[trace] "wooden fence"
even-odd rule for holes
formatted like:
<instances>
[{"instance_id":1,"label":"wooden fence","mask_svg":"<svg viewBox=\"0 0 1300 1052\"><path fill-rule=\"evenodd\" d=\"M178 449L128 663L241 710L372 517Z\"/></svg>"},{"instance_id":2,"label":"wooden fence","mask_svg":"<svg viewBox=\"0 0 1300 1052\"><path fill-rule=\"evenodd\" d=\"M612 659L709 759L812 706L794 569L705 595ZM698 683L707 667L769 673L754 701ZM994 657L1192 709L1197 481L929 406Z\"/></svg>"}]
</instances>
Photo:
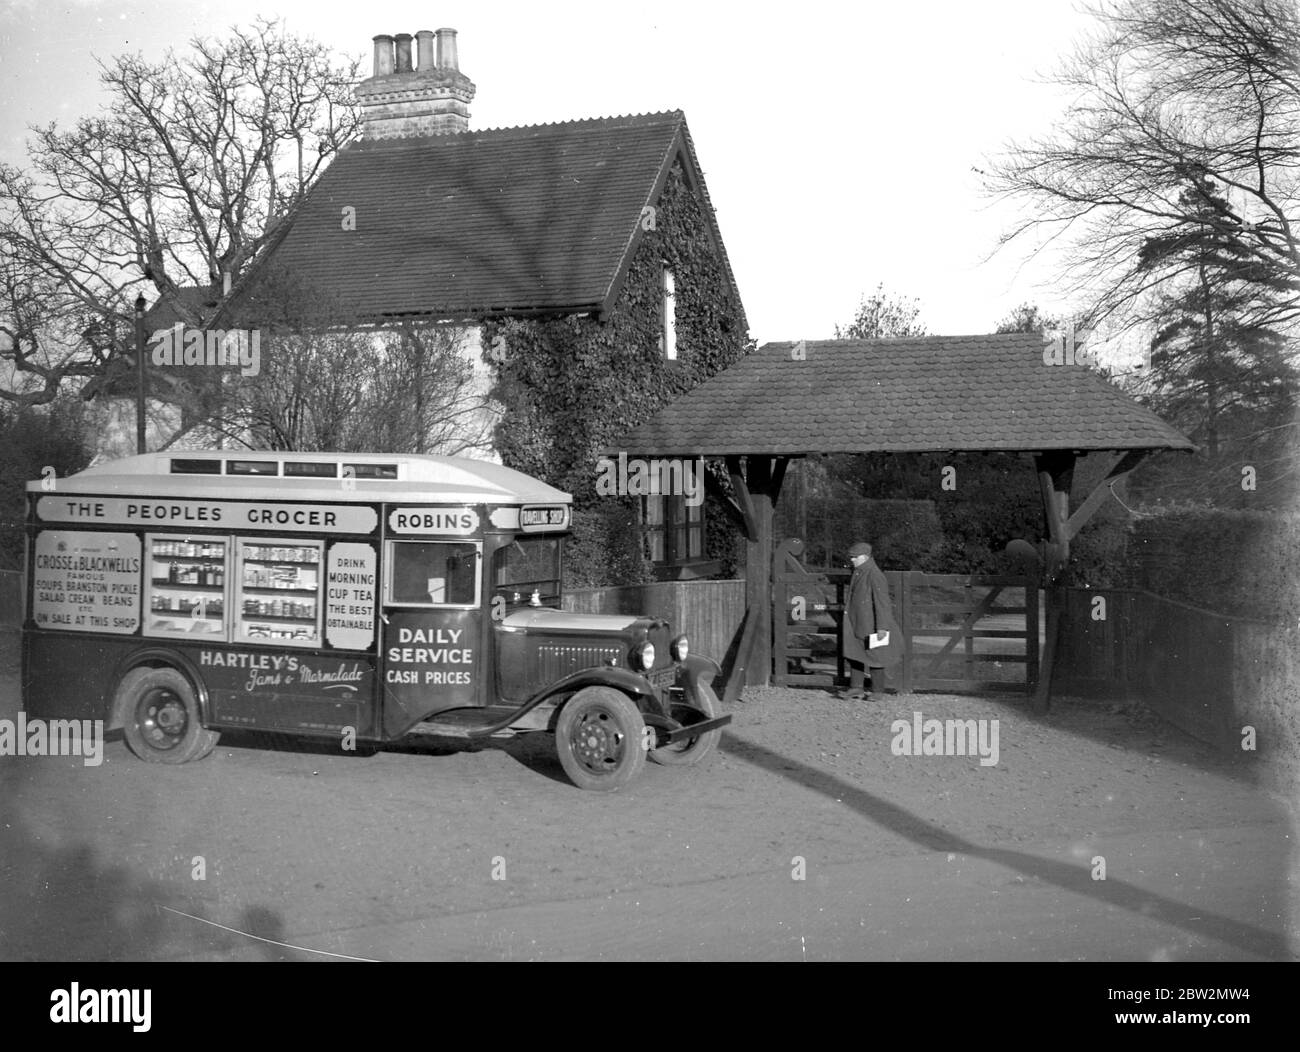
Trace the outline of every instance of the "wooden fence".
<instances>
[{"instance_id":1,"label":"wooden fence","mask_svg":"<svg viewBox=\"0 0 1300 1052\"><path fill-rule=\"evenodd\" d=\"M1205 741L1240 751L1247 727L1253 729L1255 751L1283 759L1300 759L1300 625L1224 615L1136 589L1060 589L1063 626L1053 678L1054 693L1139 698L1178 727Z\"/></svg>"},{"instance_id":2,"label":"wooden fence","mask_svg":"<svg viewBox=\"0 0 1300 1052\"><path fill-rule=\"evenodd\" d=\"M985 692L1031 692L1037 686L1041 640L1039 610L1040 598L1036 580L1028 577L935 574L884 570L893 612L901 632L901 664L888 672L887 681L902 691L927 690L960 693ZM773 682L777 685L826 689L847 682L847 666L842 657L844 597L852 572L849 568L805 567L799 557L805 548L800 540L788 539L779 545L773 557Z\"/></svg>"},{"instance_id":3,"label":"wooden fence","mask_svg":"<svg viewBox=\"0 0 1300 1052\"><path fill-rule=\"evenodd\" d=\"M643 614L664 618L672 625L674 632L686 632L693 652L723 663L743 619L745 607L745 584L743 580L662 582L615 587L571 590L564 596L564 607L575 612L618 614Z\"/></svg>"}]
</instances>

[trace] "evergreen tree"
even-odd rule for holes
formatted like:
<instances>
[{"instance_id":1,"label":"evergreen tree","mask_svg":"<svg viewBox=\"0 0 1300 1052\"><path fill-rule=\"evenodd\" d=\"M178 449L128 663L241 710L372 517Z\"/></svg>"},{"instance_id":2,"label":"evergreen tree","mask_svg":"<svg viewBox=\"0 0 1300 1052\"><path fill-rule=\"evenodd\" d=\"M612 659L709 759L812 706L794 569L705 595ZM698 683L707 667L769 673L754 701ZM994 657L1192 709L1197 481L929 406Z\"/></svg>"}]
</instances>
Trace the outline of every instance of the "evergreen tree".
<instances>
[{"instance_id":1,"label":"evergreen tree","mask_svg":"<svg viewBox=\"0 0 1300 1052\"><path fill-rule=\"evenodd\" d=\"M1180 282L1160 296L1161 316L1151 343L1148 405L1203 447L1196 458L1165 464L1153 475L1145 492L1224 504L1271 505L1285 501L1295 475L1288 432L1294 426L1295 394L1300 376L1292 363L1294 347L1263 320L1272 314L1261 306L1285 297L1289 291L1274 269L1264 267L1226 228L1234 214L1226 196L1212 180L1199 178L1192 180L1179 198L1190 219L1182 230L1149 238L1142 249L1142 267L1182 273Z\"/></svg>"}]
</instances>

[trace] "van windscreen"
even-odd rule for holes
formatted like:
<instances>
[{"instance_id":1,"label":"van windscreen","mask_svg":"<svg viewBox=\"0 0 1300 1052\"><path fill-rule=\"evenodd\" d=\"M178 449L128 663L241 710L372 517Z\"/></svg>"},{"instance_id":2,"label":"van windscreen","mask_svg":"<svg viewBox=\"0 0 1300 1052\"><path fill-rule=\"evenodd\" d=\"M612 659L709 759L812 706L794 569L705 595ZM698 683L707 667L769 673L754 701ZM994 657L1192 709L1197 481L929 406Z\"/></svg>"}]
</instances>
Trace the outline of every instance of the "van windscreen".
<instances>
[{"instance_id":1,"label":"van windscreen","mask_svg":"<svg viewBox=\"0 0 1300 1052\"><path fill-rule=\"evenodd\" d=\"M494 587L497 592L518 593L526 600L533 591L539 591L541 599L556 598L561 594L561 541L560 537L520 536L496 553L494 571Z\"/></svg>"}]
</instances>

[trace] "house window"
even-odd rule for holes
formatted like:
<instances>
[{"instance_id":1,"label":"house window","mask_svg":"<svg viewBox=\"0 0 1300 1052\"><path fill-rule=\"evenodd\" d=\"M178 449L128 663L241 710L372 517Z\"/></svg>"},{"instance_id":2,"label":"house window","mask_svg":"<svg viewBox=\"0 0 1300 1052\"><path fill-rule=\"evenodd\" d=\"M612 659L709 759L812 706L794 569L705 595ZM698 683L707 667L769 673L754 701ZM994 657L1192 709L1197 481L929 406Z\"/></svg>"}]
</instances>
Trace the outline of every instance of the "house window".
<instances>
[{"instance_id":1,"label":"house window","mask_svg":"<svg viewBox=\"0 0 1300 1052\"><path fill-rule=\"evenodd\" d=\"M665 360L677 361L675 302L675 280L672 270L666 267L662 270L662 304L663 318L661 344Z\"/></svg>"},{"instance_id":2,"label":"house window","mask_svg":"<svg viewBox=\"0 0 1300 1052\"><path fill-rule=\"evenodd\" d=\"M684 496L655 496L642 497L642 521L648 557L655 566L670 567L704 560L704 521L702 504L694 506L688 505Z\"/></svg>"}]
</instances>

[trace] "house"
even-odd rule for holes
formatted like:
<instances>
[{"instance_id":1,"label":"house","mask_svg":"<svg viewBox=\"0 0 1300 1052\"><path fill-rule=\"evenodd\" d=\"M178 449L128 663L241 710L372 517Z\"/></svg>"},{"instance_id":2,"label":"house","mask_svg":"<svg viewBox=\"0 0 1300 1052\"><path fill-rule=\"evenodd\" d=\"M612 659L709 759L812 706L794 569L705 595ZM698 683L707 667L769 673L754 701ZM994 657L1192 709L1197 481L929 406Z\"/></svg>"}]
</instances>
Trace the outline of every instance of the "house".
<instances>
[{"instance_id":1,"label":"house","mask_svg":"<svg viewBox=\"0 0 1300 1052\"><path fill-rule=\"evenodd\" d=\"M92 463L114 460L137 454L137 377L134 355L111 358L107 372L91 380L82 391L94 440ZM210 371L164 369L153 366L151 352L146 375L146 445L155 450L187 426L186 412L196 403L196 389L213 387L218 378ZM146 310L143 321L146 341L151 333L174 331L176 324L186 325L212 317L220 303L208 286L181 286L171 302L161 298ZM201 434L192 436L192 442L181 441L178 446L202 448L210 436Z\"/></svg>"},{"instance_id":2,"label":"house","mask_svg":"<svg viewBox=\"0 0 1300 1052\"><path fill-rule=\"evenodd\" d=\"M743 355L749 347L747 322L685 117L680 111L484 130L470 129L469 109L476 87L459 68L455 30L374 37L374 74L355 89L364 114L360 138L340 152L220 308L210 324L256 326L272 313L272 290L283 275L353 323L384 328L414 322L468 327L467 351L486 385L505 372L512 381L495 420L498 456L594 503L598 446ZM663 577L708 570L702 508L688 506L679 495L650 495L640 501L651 557ZM582 383L576 402L561 406L536 378L537 358L551 355L551 371Z\"/></svg>"}]
</instances>

